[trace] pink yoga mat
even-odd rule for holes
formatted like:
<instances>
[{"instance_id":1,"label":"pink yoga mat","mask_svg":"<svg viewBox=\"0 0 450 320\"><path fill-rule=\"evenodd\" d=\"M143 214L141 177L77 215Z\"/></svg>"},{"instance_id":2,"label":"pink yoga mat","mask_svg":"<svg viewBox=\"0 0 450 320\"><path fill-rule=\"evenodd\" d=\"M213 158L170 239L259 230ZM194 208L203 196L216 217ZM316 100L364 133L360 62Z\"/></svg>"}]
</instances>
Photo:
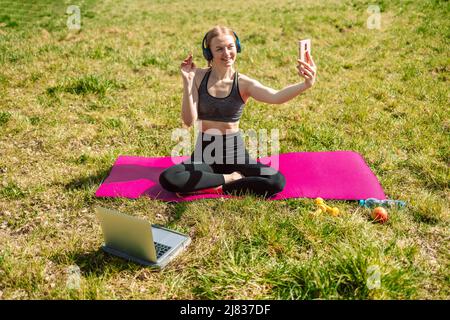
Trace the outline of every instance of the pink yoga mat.
<instances>
[{"instance_id":1,"label":"pink yoga mat","mask_svg":"<svg viewBox=\"0 0 450 320\"><path fill-rule=\"evenodd\" d=\"M286 178L285 190L270 199L277 200L291 198L313 198L320 197L324 199L357 200L370 198L387 199L378 180L359 153L351 151L335 151L331 152L299 152L282 154L259 159L260 161L278 169ZM191 195L179 198L176 194L163 190L158 182L160 173L168 167L183 161L189 157L153 157L119 156L113 166L109 175L103 182L96 192L96 197L116 197L137 198L143 196L166 201L180 202L207 198L230 197L226 195L209 194Z\"/></svg>"}]
</instances>

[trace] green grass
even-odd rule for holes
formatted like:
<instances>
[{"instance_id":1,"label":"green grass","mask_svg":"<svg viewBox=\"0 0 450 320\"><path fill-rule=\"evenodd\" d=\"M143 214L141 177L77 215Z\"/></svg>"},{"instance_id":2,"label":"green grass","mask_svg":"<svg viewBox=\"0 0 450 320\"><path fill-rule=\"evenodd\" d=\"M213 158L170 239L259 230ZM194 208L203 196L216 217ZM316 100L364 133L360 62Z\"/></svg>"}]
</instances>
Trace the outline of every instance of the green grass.
<instances>
[{"instance_id":1,"label":"green grass","mask_svg":"<svg viewBox=\"0 0 450 320\"><path fill-rule=\"evenodd\" d=\"M368 1L260 1L232 2L221 8L203 1L82 1L81 31L69 31L66 26L68 1L24 1L22 5L0 0L0 69L0 299L449 299L449 197L450 123L448 110L449 92L449 10L448 1L378 1L381 11L381 30L366 28ZM390 220L384 225L371 222L370 212L349 201L328 201L344 213L337 217L316 213L312 199L292 199L284 201L264 201L250 196L243 199L207 200L190 203L173 204L147 199L97 199L93 195L118 155L167 156L176 143L171 140L172 129L181 127L180 113L182 88L178 65L191 50L198 66L205 67L200 44L206 30L217 24L229 25L239 34L244 49L236 61L239 71L277 89L301 81L295 71L298 39L312 37L312 53L319 70L316 86L284 105L268 105L249 100L240 125L243 130L279 129L281 152L347 150L359 152L377 176L389 198L407 200L407 209L390 211ZM159 273L100 252L102 234L93 210L96 205L107 206L192 235L193 242L187 251ZM68 270L75 265L81 269L80 288L70 288ZM377 267L381 275L379 288L368 288L371 266Z\"/></svg>"},{"instance_id":2,"label":"green grass","mask_svg":"<svg viewBox=\"0 0 450 320\"><path fill-rule=\"evenodd\" d=\"M47 88L47 93L50 95L55 95L56 93L63 92L71 93L77 95L85 95L90 93L99 95L104 96L108 92L112 90L121 88L122 87L113 80L106 79L93 75L88 75L77 79L73 79L69 80L67 84L59 85L52 87Z\"/></svg>"}]
</instances>

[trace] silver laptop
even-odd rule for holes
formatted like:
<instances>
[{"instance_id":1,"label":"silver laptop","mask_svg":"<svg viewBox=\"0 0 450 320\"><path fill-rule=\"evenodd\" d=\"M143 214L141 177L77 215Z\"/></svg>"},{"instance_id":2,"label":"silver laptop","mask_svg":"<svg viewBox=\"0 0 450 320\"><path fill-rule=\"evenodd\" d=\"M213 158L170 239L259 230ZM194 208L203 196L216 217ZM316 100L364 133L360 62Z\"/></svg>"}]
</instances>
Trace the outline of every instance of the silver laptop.
<instances>
[{"instance_id":1,"label":"silver laptop","mask_svg":"<svg viewBox=\"0 0 450 320\"><path fill-rule=\"evenodd\" d=\"M96 216L100 221L105 241L102 249L109 253L138 263L144 265L162 269L172 260L178 255L190 244L191 240L189 236L177 232L157 225L152 225L146 220L121 213L116 210L108 209L101 207L96 207Z\"/></svg>"}]
</instances>

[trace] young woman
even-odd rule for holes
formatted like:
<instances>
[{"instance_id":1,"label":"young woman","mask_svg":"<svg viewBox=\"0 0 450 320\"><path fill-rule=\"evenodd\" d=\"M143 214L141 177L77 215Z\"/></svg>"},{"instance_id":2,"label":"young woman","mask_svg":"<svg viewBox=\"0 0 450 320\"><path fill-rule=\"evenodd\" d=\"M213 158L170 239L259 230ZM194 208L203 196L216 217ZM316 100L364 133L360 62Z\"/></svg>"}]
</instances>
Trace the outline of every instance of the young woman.
<instances>
[{"instance_id":1,"label":"young woman","mask_svg":"<svg viewBox=\"0 0 450 320\"><path fill-rule=\"evenodd\" d=\"M288 101L314 85L316 74L316 67L312 58L307 51L305 61L298 60L298 74L306 80L301 83L290 85L281 90L274 90L247 76L237 73L234 67L237 55L241 50L239 38L232 30L226 27L216 26L205 35L202 45L203 54L208 63L208 69L196 68L191 53L181 64L181 71L184 87L181 116L184 123L188 126L193 125L195 121L200 120L200 130L195 149L190 159L180 164L172 166L161 173L159 181L164 189L177 193L212 192L235 194L249 193L260 196L270 197L283 190L285 183L285 178L280 172L251 158L246 149L239 128L239 121L247 100L251 97L258 101L271 104L280 104Z\"/></svg>"}]
</instances>

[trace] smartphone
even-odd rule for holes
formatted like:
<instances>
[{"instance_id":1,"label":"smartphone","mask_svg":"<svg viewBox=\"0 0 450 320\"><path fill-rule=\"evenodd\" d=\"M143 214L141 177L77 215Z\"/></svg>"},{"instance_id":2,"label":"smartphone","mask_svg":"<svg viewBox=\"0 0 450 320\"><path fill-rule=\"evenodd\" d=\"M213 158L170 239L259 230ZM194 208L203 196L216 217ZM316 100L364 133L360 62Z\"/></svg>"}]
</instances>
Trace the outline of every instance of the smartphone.
<instances>
[{"instance_id":1,"label":"smartphone","mask_svg":"<svg viewBox=\"0 0 450 320\"><path fill-rule=\"evenodd\" d=\"M308 51L311 57L311 39L305 39L300 41L299 42L299 59L306 62L305 52Z\"/></svg>"}]
</instances>

